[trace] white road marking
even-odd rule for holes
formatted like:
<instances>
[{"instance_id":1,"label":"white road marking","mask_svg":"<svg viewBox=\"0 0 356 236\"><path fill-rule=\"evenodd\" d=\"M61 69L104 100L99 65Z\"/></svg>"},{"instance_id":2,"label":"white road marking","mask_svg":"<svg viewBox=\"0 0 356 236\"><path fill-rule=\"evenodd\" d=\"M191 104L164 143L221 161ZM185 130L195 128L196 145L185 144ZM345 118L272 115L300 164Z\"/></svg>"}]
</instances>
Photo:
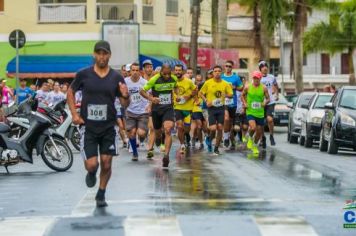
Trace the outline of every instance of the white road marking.
<instances>
[{"instance_id":1,"label":"white road marking","mask_svg":"<svg viewBox=\"0 0 356 236\"><path fill-rule=\"evenodd\" d=\"M0 218L0 235L4 235L29 236L39 236L43 235L48 227L54 222L55 218L53 217L16 217L14 218L8 218L1 220Z\"/></svg>"},{"instance_id":2,"label":"white road marking","mask_svg":"<svg viewBox=\"0 0 356 236\"><path fill-rule=\"evenodd\" d=\"M176 217L166 217L162 218L158 217L128 217L124 222L125 236L149 236L153 235L158 236L182 236L182 233L180 229L179 224Z\"/></svg>"},{"instance_id":3,"label":"white road marking","mask_svg":"<svg viewBox=\"0 0 356 236\"><path fill-rule=\"evenodd\" d=\"M262 236L283 236L287 234L289 236L317 236L317 234L314 230L312 226L307 223L303 217L265 217L255 216L255 221L259 229Z\"/></svg>"},{"instance_id":4,"label":"white road marking","mask_svg":"<svg viewBox=\"0 0 356 236\"><path fill-rule=\"evenodd\" d=\"M71 216L78 217L84 216L88 216L92 215L95 209L95 201L96 189L98 189L94 187L89 189L88 189L84 196L83 197L75 207L71 213Z\"/></svg>"}]
</instances>

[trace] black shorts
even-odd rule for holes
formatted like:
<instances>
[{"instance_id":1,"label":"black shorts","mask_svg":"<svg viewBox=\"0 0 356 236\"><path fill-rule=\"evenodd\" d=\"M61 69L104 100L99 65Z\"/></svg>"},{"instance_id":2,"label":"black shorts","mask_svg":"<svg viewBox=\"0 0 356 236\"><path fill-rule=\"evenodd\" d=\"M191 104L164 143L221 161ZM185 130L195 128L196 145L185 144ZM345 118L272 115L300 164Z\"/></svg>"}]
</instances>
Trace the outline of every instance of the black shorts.
<instances>
[{"instance_id":1,"label":"black shorts","mask_svg":"<svg viewBox=\"0 0 356 236\"><path fill-rule=\"evenodd\" d=\"M175 121L174 117L174 115L175 117L173 108L163 108L165 109L156 110L152 111L152 117L154 129L156 129L157 130L162 128L164 122L167 121Z\"/></svg>"},{"instance_id":2,"label":"black shorts","mask_svg":"<svg viewBox=\"0 0 356 236\"><path fill-rule=\"evenodd\" d=\"M205 121L205 119L202 112L193 112L192 115L192 120L198 120Z\"/></svg>"},{"instance_id":3,"label":"black shorts","mask_svg":"<svg viewBox=\"0 0 356 236\"><path fill-rule=\"evenodd\" d=\"M236 115L236 107L232 107L226 106L225 110L226 109L228 111L230 120L234 120Z\"/></svg>"},{"instance_id":4,"label":"black shorts","mask_svg":"<svg viewBox=\"0 0 356 236\"><path fill-rule=\"evenodd\" d=\"M271 105L267 105L265 108L265 117L269 116L273 117L274 115L275 108L275 104L269 104Z\"/></svg>"},{"instance_id":5,"label":"black shorts","mask_svg":"<svg viewBox=\"0 0 356 236\"><path fill-rule=\"evenodd\" d=\"M224 124L224 121L225 111L224 107L210 107L212 108L208 108L208 116L209 125Z\"/></svg>"},{"instance_id":6,"label":"black shorts","mask_svg":"<svg viewBox=\"0 0 356 236\"><path fill-rule=\"evenodd\" d=\"M250 121L255 121L256 125L259 126L264 126L265 122L265 119L263 118L258 118L254 116L250 115L247 115L247 120Z\"/></svg>"},{"instance_id":7,"label":"black shorts","mask_svg":"<svg viewBox=\"0 0 356 236\"><path fill-rule=\"evenodd\" d=\"M235 124L237 124L241 126L244 125L248 125L248 123L247 119L246 114L244 114L236 113L235 120Z\"/></svg>"},{"instance_id":8,"label":"black shorts","mask_svg":"<svg viewBox=\"0 0 356 236\"><path fill-rule=\"evenodd\" d=\"M185 122L189 122L190 124L190 120L191 114L192 112L188 110L176 110L175 108L174 112L175 116L175 121L180 121L180 120Z\"/></svg>"},{"instance_id":9,"label":"black shorts","mask_svg":"<svg viewBox=\"0 0 356 236\"><path fill-rule=\"evenodd\" d=\"M81 136L80 144L81 148L81 153L82 157L86 160L93 157L97 157L99 152L101 154L114 156L118 154L117 139L117 134L114 126L109 128L102 132L98 134L90 131L85 128L83 125L80 130Z\"/></svg>"}]
</instances>

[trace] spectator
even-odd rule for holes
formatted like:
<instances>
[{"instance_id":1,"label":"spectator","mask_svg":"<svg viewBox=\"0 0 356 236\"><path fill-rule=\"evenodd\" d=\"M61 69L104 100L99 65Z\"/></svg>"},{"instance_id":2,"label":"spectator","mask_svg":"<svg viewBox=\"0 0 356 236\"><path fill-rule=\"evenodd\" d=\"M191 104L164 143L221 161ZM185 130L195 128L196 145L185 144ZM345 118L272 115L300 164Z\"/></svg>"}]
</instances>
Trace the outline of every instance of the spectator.
<instances>
[{"instance_id":1,"label":"spectator","mask_svg":"<svg viewBox=\"0 0 356 236\"><path fill-rule=\"evenodd\" d=\"M14 94L18 104L22 103L24 101L28 98L32 97L34 94L34 93L30 88L26 86L26 80L24 78L20 78L20 86L19 88L15 90Z\"/></svg>"},{"instance_id":2,"label":"spectator","mask_svg":"<svg viewBox=\"0 0 356 236\"><path fill-rule=\"evenodd\" d=\"M67 94L68 88L68 86L69 88L68 83L64 83L64 85L63 83L61 87L61 91L65 96Z\"/></svg>"},{"instance_id":3,"label":"spectator","mask_svg":"<svg viewBox=\"0 0 356 236\"><path fill-rule=\"evenodd\" d=\"M14 100L14 95L12 91L9 87L6 86L6 82L8 82L4 79L1 79L2 96L2 105L4 109L7 109L10 102Z\"/></svg>"},{"instance_id":4,"label":"spectator","mask_svg":"<svg viewBox=\"0 0 356 236\"><path fill-rule=\"evenodd\" d=\"M66 97L60 90L60 86L59 82L54 82L53 91L49 92L46 98L46 103L50 106L52 106L65 99Z\"/></svg>"},{"instance_id":5,"label":"spectator","mask_svg":"<svg viewBox=\"0 0 356 236\"><path fill-rule=\"evenodd\" d=\"M48 95L49 91L49 87L48 82L44 81L46 82L43 82L41 87L37 92L36 97L35 97L38 102L38 103L45 102L45 100Z\"/></svg>"}]
</instances>

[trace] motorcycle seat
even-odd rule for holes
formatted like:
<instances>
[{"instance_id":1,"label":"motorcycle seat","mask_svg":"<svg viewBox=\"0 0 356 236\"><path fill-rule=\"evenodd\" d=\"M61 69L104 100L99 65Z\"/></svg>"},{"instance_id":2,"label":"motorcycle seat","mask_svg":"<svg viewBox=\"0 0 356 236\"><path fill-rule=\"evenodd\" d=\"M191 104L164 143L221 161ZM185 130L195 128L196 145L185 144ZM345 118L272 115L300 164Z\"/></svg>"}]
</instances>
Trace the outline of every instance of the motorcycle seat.
<instances>
[{"instance_id":1,"label":"motorcycle seat","mask_svg":"<svg viewBox=\"0 0 356 236\"><path fill-rule=\"evenodd\" d=\"M0 122L0 133L5 133L10 131L10 127L6 124L2 122Z\"/></svg>"}]
</instances>

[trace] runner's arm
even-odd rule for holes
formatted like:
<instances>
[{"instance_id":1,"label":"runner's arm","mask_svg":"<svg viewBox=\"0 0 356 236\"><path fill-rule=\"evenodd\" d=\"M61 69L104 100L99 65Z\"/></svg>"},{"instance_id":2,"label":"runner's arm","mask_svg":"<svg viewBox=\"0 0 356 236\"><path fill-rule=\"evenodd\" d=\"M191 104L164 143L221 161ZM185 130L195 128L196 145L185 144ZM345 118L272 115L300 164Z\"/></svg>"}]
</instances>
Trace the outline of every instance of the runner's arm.
<instances>
[{"instance_id":1,"label":"runner's arm","mask_svg":"<svg viewBox=\"0 0 356 236\"><path fill-rule=\"evenodd\" d=\"M243 105L244 108L247 108L247 100L246 98L248 89L248 85L246 85L243 90L241 96L241 101Z\"/></svg>"},{"instance_id":2,"label":"runner's arm","mask_svg":"<svg viewBox=\"0 0 356 236\"><path fill-rule=\"evenodd\" d=\"M268 104L270 102L270 98L268 90L266 86L264 86L264 89L265 99L263 103L263 107L267 106L265 105Z\"/></svg>"}]
</instances>

